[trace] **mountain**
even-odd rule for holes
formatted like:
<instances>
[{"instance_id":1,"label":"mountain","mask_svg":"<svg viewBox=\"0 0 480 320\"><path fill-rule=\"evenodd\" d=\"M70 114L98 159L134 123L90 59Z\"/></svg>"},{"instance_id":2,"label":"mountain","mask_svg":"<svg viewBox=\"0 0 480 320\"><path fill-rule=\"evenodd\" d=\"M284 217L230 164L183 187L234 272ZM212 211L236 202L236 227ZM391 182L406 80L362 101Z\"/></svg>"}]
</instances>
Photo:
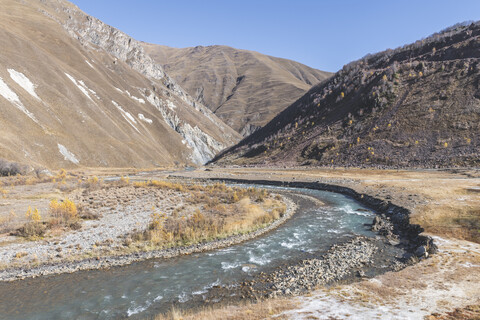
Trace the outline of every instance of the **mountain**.
<instances>
[{"instance_id":1,"label":"mountain","mask_svg":"<svg viewBox=\"0 0 480 320\"><path fill-rule=\"evenodd\" d=\"M264 55L257 52L237 49L225 46L201 46L180 49L151 44L143 43L146 52L157 62L190 94L209 108L235 130L246 136L265 124L301 96L314 85L332 75L331 73L317 70L294 61Z\"/></svg>"},{"instance_id":2,"label":"mountain","mask_svg":"<svg viewBox=\"0 0 480 320\"><path fill-rule=\"evenodd\" d=\"M365 57L345 66L331 78L318 84L262 128L233 147L222 153L215 159L219 164L330 165L338 166L417 167L480 166L480 22L467 25L460 24L412 44L393 50L389 50Z\"/></svg>"},{"instance_id":3,"label":"mountain","mask_svg":"<svg viewBox=\"0 0 480 320\"><path fill-rule=\"evenodd\" d=\"M201 164L212 158L217 152L239 140L240 136L209 110L190 96L157 64L146 54L139 42L120 31L84 13L71 3L61 0L44 1L30 0L19 1L5 0L0 2L0 149L0 158L33 165L41 165L53 168L79 166L124 166L147 167L180 164Z\"/></svg>"}]
</instances>

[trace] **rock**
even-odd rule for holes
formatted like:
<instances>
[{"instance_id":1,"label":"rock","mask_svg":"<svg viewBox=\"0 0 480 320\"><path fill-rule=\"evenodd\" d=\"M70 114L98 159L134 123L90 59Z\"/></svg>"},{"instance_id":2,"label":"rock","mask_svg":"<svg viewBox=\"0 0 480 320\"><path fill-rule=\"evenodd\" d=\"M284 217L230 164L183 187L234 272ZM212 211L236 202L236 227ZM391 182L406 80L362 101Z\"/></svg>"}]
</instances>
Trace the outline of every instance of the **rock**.
<instances>
[{"instance_id":1,"label":"rock","mask_svg":"<svg viewBox=\"0 0 480 320\"><path fill-rule=\"evenodd\" d=\"M371 230L374 231L379 231L381 229L383 225L383 221L380 216L375 216L372 225Z\"/></svg>"},{"instance_id":2,"label":"rock","mask_svg":"<svg viewBox=\"0 0 480 320\"><path fill-rule=\"evenodd\" d=\"M426 246L419 246L415 251L415 255L418 257L424 257L422 256L428 257L428 252Z\"/></svg>"}]
</instances>

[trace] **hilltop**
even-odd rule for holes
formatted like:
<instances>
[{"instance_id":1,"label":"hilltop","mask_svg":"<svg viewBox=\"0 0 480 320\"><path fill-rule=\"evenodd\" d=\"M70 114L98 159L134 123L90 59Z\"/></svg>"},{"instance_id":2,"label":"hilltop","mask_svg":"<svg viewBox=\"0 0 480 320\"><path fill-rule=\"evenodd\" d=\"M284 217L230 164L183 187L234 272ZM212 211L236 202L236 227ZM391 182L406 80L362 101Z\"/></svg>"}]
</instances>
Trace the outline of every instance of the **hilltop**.
<instances>
[{"instance_id":1,"label":"hilltop","mask_svg":"<svg viewBox=\"0 0 480 320\"><path fill-rule=\"evenodd\" d=\"M240 133L245 136L253 132L266 123L300 97L314 85L333 74L315 69L294 61L270 56L256 52L218 45L212 46L201 46L178 49L165 46L143 43L146 52L158 63L192 96L209 108L225 122Z\"/></svg>"},{"instance_id":2,"label":"hilltop","mask_svg":"<svg viewBox=\"0 0 480 320\"><path fill-rule=\"evenodd\" d=\"M0 37L2 45L0 49L0 158L27 164L45 166L51 168L85 166L126 167L146 167L197 164L203 164L224 148L238 141L240 136L204 106L189 95L157 64L146 54L139 42L120 31L83 12L67 1L59 0L45 2L32 0L20 1L7 0L0 3Z\"/></svg>"},{"instance_id":3,"label":"hilltop","mask_svg":"<svg viewBox=\"0 0 480 320\"><path fill-rule=\"evenodd\" d=\"M460 24L412 44L393 50L387 50L350 63L332 77L313 87L308 92L262 128L233 147L219 155L215 160L219 164L305 165L375 167L417 167L478 166L480 162L480 49L480 22L465 25Z\"/></svg>"}]
</instances>

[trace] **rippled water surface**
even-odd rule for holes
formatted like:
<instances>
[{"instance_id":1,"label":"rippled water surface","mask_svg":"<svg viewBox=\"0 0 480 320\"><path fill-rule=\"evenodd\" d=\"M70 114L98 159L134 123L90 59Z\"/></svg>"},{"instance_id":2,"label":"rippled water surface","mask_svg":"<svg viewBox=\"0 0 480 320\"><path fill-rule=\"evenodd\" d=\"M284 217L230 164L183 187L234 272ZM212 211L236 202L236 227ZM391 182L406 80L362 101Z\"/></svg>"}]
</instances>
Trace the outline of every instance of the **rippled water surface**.
<instances>
[{"instance_id":1,"label":"rippled water surface","mask_svg":"<svg viewBox=\"0 0 480 320\"><path fill-rule=\"evenodd\" d=\"M128 317L137 318L169 310L173 303L184 303L196 296L202 295L211 287L217 285L234 285L236 281L291 259L302 257L306 254L326 251L331 245L353 235L374 236L371 232L366 230L364 223L371 223L373 214L355 201L343 195L322 191L303 189L291 189L297 192L315 197L327 204L318 208L310 201L295 196L300 205L295 216L277 229L259 238L225 249L168 259L151 260L102 271L87 271L0 284L0 316L4 319L112 319ZM271 189L290 190L287 188L273 188Z\"/></svg>"}]
</instances>

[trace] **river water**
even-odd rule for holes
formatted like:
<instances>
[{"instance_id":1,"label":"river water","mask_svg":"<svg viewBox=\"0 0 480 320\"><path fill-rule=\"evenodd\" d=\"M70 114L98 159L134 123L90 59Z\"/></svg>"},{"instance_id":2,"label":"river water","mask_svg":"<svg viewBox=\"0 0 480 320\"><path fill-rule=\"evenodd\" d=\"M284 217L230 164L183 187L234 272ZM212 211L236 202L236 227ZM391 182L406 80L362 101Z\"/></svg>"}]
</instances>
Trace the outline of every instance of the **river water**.
<instances>
[{"instance_id":1,"label":"river water","mask_svg":"<svg viewBox=\"0 0 480 320\"><path fill-rule=\"evenodd\" d=\"M236 282L290 260L299 259L310 253L318 254L326 251L331 245L356 235L375 236L363 225L371 222L374 214L352 199L340 194L317 190L264 187L285 192L294 192L291 197L298 203L298 210L294 216L277 229L261 237L224 249L174 258L149 260L107 270L84 271L71 274L55 275L0 284L0 319L95 319L142 318L170 310L173 304L182 305L205 294L208 289L214 286L234 286ZM312 201L294 194L297 193L320 199L325 205L320 207Z\"/></svg>"}]
</instances>

